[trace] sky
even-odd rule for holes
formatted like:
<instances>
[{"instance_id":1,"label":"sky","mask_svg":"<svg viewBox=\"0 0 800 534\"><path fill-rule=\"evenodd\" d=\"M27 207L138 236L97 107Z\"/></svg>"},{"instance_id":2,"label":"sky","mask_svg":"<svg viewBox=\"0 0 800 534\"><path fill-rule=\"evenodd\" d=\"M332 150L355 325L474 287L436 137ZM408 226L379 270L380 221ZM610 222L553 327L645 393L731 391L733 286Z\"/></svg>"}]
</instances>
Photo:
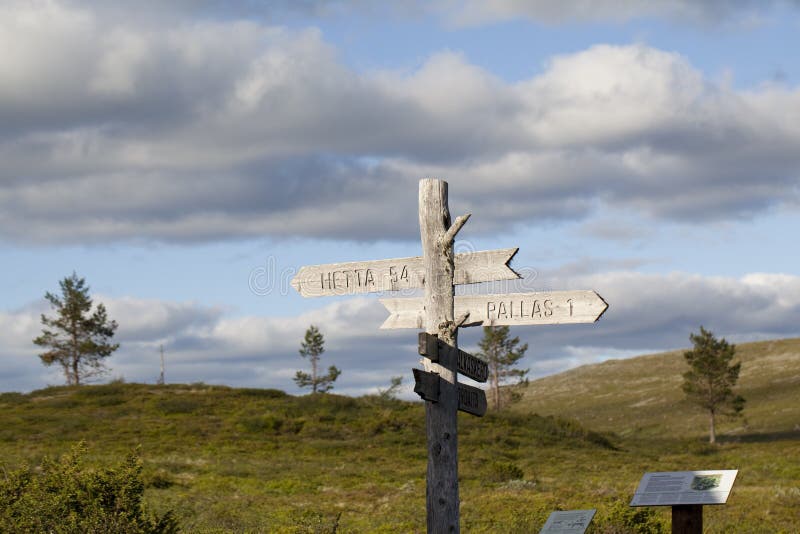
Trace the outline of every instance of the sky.
<instances>
[{"instance_id":1,"label":"sky","mask_svg":"<svg viewBox=\"0 0 800 534\"><path fill-rule=\"evenodd\" d=\"M6 0L0 4L0 345L0 391L28 391L65 382L59 369L42 365L32 340L41 332L40 315L53 313L43 296L73 271L86 280L95 303L102 302L119 325L106 379L155 383L164 346L166 381L280 389L299 394L292 377L309 366L297 353L305 330L314 323L326 338L321 364L343 370L333 391L350 395L374 393L402 375L405 398L413 398L411 368L419 365L414 330L379 330L387 313L375 295L303 299L288 283L302 265L419 256L418 180L433 177L448 181L451 214L472 213L454 244L457 252L519 247L512 264L523 280L456 288L463 293L592 289L610 303L607 313L595 324L513 327L512 333L530 346L523 364L534 378L601 361L684 347L701 325L732 342L800 336L800 279L795 237L800 218L800 1L585 0L281 1L148 0L130 1ZM460 347L475 353L482 329L471 327L460 332Z\"/></svg>"}]
</instances>

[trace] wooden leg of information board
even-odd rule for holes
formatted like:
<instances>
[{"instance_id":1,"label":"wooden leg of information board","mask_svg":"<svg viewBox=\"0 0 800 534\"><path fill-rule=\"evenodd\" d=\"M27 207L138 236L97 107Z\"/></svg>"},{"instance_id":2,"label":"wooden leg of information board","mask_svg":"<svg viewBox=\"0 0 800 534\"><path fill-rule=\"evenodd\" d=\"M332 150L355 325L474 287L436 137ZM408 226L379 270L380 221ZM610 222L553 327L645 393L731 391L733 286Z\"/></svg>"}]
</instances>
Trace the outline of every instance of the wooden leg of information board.
<instances>
[{"instance_id":1,"label":"wooden leg of information board","mask_svg":"<svg viewBox=\"0 0 800 534\"><path fill-rule=\"evenodd\" d=\"M702 534L703 518L702 505L674 505L672 508L672 534Z\"/></svg>"}]
</instances>

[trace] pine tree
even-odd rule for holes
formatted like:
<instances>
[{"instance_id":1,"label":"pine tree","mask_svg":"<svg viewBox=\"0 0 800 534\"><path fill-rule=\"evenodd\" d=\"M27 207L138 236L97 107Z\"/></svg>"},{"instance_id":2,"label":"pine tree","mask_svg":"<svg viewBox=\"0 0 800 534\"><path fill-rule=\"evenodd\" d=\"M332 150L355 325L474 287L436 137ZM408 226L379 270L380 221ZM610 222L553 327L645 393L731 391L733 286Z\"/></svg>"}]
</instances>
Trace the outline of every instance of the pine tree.
<instances>
[{"instance_id":1,"label":"pine tree","mask_svg":"<svg viewBox=\"0 0 800 534\"><path fill-rule=\"evenodd\" d=\"M527 369L523 370L514 368L524 356L528 348L527 344L519 345L519 337L509 338L509 326L500 326L498 327L484 327L484 337L479 343L480 352L478 355L487 362L489 370L489 392L493 408L498 411L508 400L513 399L511 390L501 391L500 386L505 384L514 379L516 384L526 382Z\"/></svg>"},{"instance_id":2,"label":"pine tree","mask_svg":"<svg viewBox=\"0 0 800 534\"><path fill-rule=\"evenodd\" d=\"M102 303L98 304L92 313L93 303L84 279L79 277L74 273L60 282L61 295L57 296L49 292L44 295L56 312L54 319L41 314L41 322L44 326L42 334L33 340L36 345L51 349L38 355L47 367L57 362L62 366L68 385L78 385L86 379L103 374L107 370L102 360L111 355L120 345L108 342L118 326L116 322L108 320L106 309Z\"/></svg>"},{"instance_id":3,"label":"pine tree","mask_svg":"<svg viewBox=\"0 0 800 534\"><path fill-rule=\"evenodd\" d=\"M388 400L395 399L400 390L402 384L403 376L394 376L390 378L390 382L389 386L385 389L378 389L378 396L382 399Z\"/></svg>"},{"instance_id":4,"label":"pine tree","mask_svg":"<svg viewBox=\"0 0 800 534\"><path fill-rule=\"evenodd\" d=\"M708 412L710 428L709 443L716 443L715 419L717 415L739 415L744 407L745 399L739 395L734 394L733 389L738 379L741 367L741 362L731 365L731 361L735 355L735 345L730 344L724 339L717 340L714 335L700 326L700 334L690 334L690 339L694 346L692 350L684 352L684 356L691 369L683 374L684 379L683 390L690 400Z\"/></svg>"},{"instance_id":5,"label":"pine tree","mask_svg":"<svg viewBox=\"0 0 800 534\"><path fill-rule=\"evenodd\" d=\"M298 370L294 379L298 387L311 387L314 394L319 393L325 393L333 388L333 383L342 372L334 366L330 366L326 375L319 375L318 368L320 355L324 352L324 340L323 336L316 326L311 325L307 330L299 352L301 357L310 359L311 365L311 375Z\"/></svg>"}]
</instances>

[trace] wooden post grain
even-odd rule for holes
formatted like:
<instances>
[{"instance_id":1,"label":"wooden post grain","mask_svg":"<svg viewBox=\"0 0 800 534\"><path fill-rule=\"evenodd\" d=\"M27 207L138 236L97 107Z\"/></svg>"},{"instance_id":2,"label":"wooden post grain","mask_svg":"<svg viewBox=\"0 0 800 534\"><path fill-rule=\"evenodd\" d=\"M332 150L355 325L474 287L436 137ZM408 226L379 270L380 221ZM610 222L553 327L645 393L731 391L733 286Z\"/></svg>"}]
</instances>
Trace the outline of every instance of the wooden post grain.
<instances>
[{"instance_id":1,"label":"wooden post grain","mask_svg":"<svg viewBox=\"0 0 800 534\"><path fill-rule=\"evenodd\" d=\"M702 534L703 520L702 505L672 505L672 534Z\"/></svg>"},{"instance_id":2,"label":"wooden post grain","mask_svg":"<svg viewBox=\"0 0 800 534\"><path fill-rule=\"evenodd\" d=\"M426 402L426 427L428 447L427 481L426 494L427 530L428 534L459 533L459 510L457 436L457 410L458 406L457 373L454 361L433 362L424 359L425 370L437 373L440 377L439 402ZM425 330L453 347L457 347L457 325L454 315L454 291L453 287L454 265L453 242L456 234L470 216L459 217L452 226L448 203L448 186L446 182L434 179L420 180L419 193L419 217L425 275Z\"/></svg>"}]
</instances>

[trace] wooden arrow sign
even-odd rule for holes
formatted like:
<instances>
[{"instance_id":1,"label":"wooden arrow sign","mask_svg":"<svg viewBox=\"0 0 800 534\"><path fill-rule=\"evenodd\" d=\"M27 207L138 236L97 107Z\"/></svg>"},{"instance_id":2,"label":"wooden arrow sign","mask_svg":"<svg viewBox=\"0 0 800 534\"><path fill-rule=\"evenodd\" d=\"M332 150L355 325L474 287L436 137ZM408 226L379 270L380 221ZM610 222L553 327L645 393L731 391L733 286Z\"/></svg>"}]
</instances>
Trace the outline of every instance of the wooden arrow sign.
<instances>
[{"instance_id":1,"label":"wooden arrow sign","mask_svg":"<svg viewBox=\"0 0 800 534\"><path fill-rule=\"evenodd\" d=\"M438 339L436 335L420 332L419 335L418 351L420 355L424 356L436 363L442 363L448 368L452 368L451 362L454 357L457 370L457 372L479 382L486 382L488 378L488 365L485 361L466 352L460 349L455 349L451 346Z\"/></svg>"},{"instance_id":2,"label":"wooden arrow sign","mask_svg":"<svg viewBox=\"0 0 800 534\"><path fill-rule=\"evenodd\" d=\"M485 391L479 388L460 383L457 383L459 400L458 405L458 410L465 412L481 417L486 413L487 407L487 403Z\"/></svg>"},{"instance_id":3,"label":"wooden arrow sign","mask_svg":"<svg viewBox=\"0 0 800 534\"><path fill-rule=\"evenodd\" d=\"M479 388L460 383L458 383L458 410L480 417L486 413L487 405L485 391ZM430 402L438 402L439 398L440 378L438 374L417 369L412 369L414 375L415 383L414 391L423 399Z\"/></svg>"},{"instance_id":4,"label":"wooden arrow sign","mask_svg":"<svg viewBox=\"0 0 800 534\"><path fill-rule=\"evenodd\" d=\"M424 287L424 267L422 257L403 258L369 261L328 264L302 267L291 281L292 286L304 297L330 296L420 288ZM517 279L521 276L507 265L519 249L517 248L504 249L456 254L455 261L454 284L467 284L503 280Z\"/></svg>"},{"instance_id":5,"label":"wooden arrow sign","mask_svg":"<svg viewBox=\"0 0 800 534\"><path fill-rule=\"evenodd\" d=\"M415 382L414 391L416 393L424 400L432 402L438 402L439 398L439 375L435 373L421 370L413 368L412 370Z\"/></svg>"},{"instance_id":6,"label":"wooden arrow sign","mask_svg":"<svg viewBox=\"0 0 800 534\"><path fill-rule=\"evenodd\" d=\"M539 325L587 323L596 322L609 306L595 291L585 291L564 291L521 293L516 294L456 296L454 304L456 317L468 316L462 326ZM379 299L391 314L381 326L382 329L414 328L423 329L425 312L422 298L408 298L404 299Z\"/></svg>"}]
</instances>

